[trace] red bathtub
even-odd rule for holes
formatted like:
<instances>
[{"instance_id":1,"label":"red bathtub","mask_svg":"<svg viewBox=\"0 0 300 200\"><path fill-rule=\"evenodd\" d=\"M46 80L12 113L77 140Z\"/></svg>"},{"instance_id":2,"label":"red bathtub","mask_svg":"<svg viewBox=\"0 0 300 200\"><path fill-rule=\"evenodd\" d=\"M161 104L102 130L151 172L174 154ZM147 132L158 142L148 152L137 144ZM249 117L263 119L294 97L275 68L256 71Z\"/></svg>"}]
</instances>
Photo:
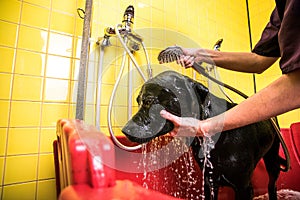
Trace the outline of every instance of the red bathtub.
<instances>
[{"instance_id":1,"label":"red bathtub","mask_svg":"<svg viewBox=\"0 0 300 200\"><path fill-rule=\"evenodd\" d=\"M145 160L141 165L141 151L128 152L124 151L113 145L109 138L103 134L98 132L94 127L85 125L82 121L74 120L59 120L57 124L57 139L54 143L54 153L56 174L57 192L58 198L62 200L125 199L144 200L163 199L167 200L178 199L201 199L202 177L202 173L192 156L188 151L181 155L176 160L156 169L151 169L145 174L141 168L149 166L146 162L154 162ZM290 152L291 158L291 170L286 173L282 172L277 183L277 189L288 189L300 191L300 123L291 124L291 129L281 129L282 133ZM267 185L268 179L263 162L259 162L255 170L252 181L254 189L255 196L267 193ZM229 200L234 198L234 191L230 188L224 187L219 189L219 199ZM169 142L171 138L167 137L163 137L159 142L162 147ZM123 137L117 138L124 144L130 146L135 145ZM147 147L147 152L151 152L151 142ZM86 143L92 141L92 146L87 146ZM167 158L160 158L166 161Z\"/></svg>"}]
</instances>

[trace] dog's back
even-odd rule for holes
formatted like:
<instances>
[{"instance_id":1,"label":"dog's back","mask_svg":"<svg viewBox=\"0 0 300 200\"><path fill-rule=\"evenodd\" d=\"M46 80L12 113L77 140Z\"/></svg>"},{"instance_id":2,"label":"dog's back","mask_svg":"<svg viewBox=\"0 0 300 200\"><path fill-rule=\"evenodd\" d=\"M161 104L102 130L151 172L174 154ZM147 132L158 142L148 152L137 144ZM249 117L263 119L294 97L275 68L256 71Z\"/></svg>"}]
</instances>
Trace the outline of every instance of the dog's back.
<instances>
[{"instance_id":1,"label":"dog's back","mask_svg":"<svg viewBox=\"0 0 300 200\"><path fill-rule=\"evenodd\" d=\"M215 185L212 187L226 186L230 186L235 190L237 199L253 199L253 193L251 183L251 177L256 166L260 159L263 158L269 175L269 193L270 199L276 199L276 181L280 172L280 167L282 160L279 156L279 147L280 141L273 126L269 120L266 120L239 128L227 131L217 134L212 138L215 142L215 148L211 150L209 159L212 164L213 169L206 167L205 171L207 176L206 181L208 185ZM202 120L218 115L235 106L236 104L231 103L208 92L205 97L200 97L203 109L205 110L204 114L200 116L200 120ZM204 159L201 145L203 144L203 138L196 138L192 144L194 156L201 168L203 169ZM188 77L185 77L195 84L195 89L199 94L204 95L203 91L198 90L209 90L206 88L203 89L203 84L194 81Z\"/></svg>"},{"instance_id":2,"label":"dog's back","mask_svg":"<svg viewBox=\"0 0 300 200\"><path fill-rule=\"evenodd\" d=\"M236 129L217 134L212 138L215 142L215 147L211 150L209 160L212 164L212 167L203 166L203 154L201 146L204 138L194 138L191 144L195 158L198 163L205 171L205 194L207 199L210 199L210 195L214 192L214 197L217 198L218 186L230 186L236 191L236 199L240 199L244 200L253 198L253 193L251 183L251 176L259 160L263 157L270 178L269 187L269 191L270 199L276 199L276 189L275 184L279 174L280 168L280 157L278 156L279 146L279 140L274 129L269 121L263 121ZM179 116L185 117L189 117L193 116L201 120L220 114L231 108L235 105L213 95L209 91L204 85L178 73L173 71L167 71L158 75L145 83L142 88L138 98L139 110L127 123L121 131L131 140L140 143L147 142L153 138L170 132L174 128L173 124L169 121L162 120L159 113L161 109L165 109L170 112Z\"/></svg>"}]
</instances>

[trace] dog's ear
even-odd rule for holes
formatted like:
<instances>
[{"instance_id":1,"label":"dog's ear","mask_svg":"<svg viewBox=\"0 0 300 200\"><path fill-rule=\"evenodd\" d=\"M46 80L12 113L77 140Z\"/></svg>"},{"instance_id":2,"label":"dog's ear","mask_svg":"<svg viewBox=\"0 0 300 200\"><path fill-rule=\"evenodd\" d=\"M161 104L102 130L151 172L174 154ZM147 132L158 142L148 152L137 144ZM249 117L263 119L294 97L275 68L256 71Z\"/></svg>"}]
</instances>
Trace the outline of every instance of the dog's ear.
<instances>
[{"instance_id":1,"label":"dog's ear","mask_svg":"<svg viewBox=\"0 0 300 200\"><path fill-rule=\"evenodd\" d=\"M202 84L195 81L193 81L193 87L199 102L200 102L200 118L201 120L209 118L209 117L211 114L211 104L209 92L208 88L206 87Z\"/></svg>"},{"instance_id":2,"label":"dog's ear","mask_svg":"<svg viewBox=\"0 0 300 200\"><path fill-rule=\"evenodd\" d=\"M206 87L202 84L193 80L192 81L193 88L198 98L202 103L205 102L206 99L208 94L209 94L209 91L207 87Z\"/></svg>"}]
</instances>

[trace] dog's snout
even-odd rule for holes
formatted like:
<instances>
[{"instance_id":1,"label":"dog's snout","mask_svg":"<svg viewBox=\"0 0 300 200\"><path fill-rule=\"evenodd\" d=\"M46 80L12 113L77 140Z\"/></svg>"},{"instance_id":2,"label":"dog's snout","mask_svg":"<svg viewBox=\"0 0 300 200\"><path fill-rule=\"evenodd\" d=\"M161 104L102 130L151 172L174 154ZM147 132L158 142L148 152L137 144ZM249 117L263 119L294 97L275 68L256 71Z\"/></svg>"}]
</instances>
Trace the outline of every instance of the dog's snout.
<instances>
[{"instance_id":1,"label":"dog's snout","mask_svg":"<svg viewBox=\"0 0 300 200\"><path fill-rule=\"evenodd\" d=\"M140 113L140 112L136 114L132 119L136 124L141 125L149 125L151 121L149 117L149 116L144 113Z\"/></svg>"}]
</instances>

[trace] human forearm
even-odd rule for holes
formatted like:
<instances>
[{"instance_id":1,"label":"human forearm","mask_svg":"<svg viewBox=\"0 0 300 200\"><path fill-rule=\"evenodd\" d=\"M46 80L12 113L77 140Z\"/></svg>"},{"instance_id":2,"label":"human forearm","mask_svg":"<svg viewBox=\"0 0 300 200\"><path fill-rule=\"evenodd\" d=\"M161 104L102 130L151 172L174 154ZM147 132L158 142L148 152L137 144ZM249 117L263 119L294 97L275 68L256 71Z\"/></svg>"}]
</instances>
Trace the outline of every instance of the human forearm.
<instances>
[{"instance_id":1,"label":"human forearm","mask_svg":"<svg viewBox=\"0 0 300 200\"><path fill-rule=\"evenodd\" d=\"M200 124L200 128L202 132L212 134L219 130L229 130L267 119L300 107L300 96L298 91L300 91L300 70L282 76L274 82L267 87L230 110L218 116L201 122Z\"/></svg>"},{"instance_id":2,"label":"human forearm","mask_svg":"<svg viewBox=\"0 0 300 200\"><path fill-rule=\"evenodd\" d=\"M194 61L197 62L204 62L212 64L222 68L241 72L254 73L261 73L273 64L278 58L274 57L267 57L261 56L257 54L249 52L225 52L203 49L197 49L193 51L184 48L184 52L188 55L189 54L195 58Z\"/></svg>"}]
</instances>

